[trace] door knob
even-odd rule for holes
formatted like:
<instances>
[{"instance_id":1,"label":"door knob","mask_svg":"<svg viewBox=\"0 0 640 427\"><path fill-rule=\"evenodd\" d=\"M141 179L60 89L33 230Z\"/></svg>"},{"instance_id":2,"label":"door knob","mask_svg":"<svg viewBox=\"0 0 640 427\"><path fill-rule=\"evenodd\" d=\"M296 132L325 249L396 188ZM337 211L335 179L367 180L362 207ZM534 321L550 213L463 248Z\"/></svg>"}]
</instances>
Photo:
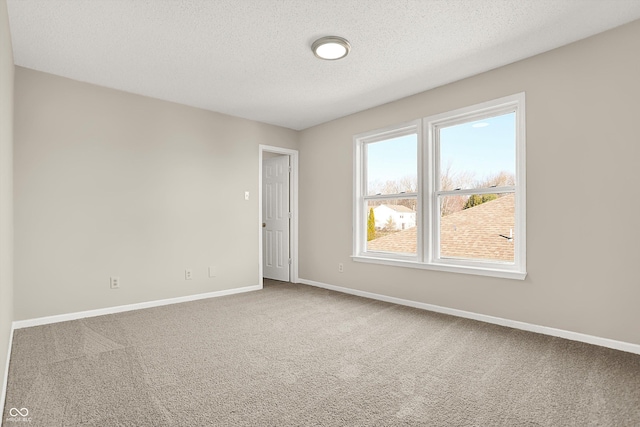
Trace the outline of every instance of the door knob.
<instances>
[{"instance_id":1,"label":"door knob","mask_svg":"<svg viewBox=\"0 0 640 427\"><path fill-rule=\"evenodd\" d=\"M262 225L263 229L264 228L266 227L266 223L263 222Z\"/></svg>"}]
</instances>

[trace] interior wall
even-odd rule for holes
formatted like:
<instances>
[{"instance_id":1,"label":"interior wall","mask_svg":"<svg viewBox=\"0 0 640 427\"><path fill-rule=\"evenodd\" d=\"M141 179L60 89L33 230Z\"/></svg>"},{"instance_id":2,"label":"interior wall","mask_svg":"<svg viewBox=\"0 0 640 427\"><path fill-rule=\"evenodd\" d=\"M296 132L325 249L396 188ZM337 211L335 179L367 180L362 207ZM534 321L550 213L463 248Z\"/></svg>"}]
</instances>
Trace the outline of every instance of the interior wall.
<instances>
[{"instance_id":1,"label":"interior wall","mask_svg":"<svg viewBox=\"0 0 640 427\"><path fill-rule=\"evenodd\" d=\"M2 384L5 384L5 369L13 317L13 178L13 104L14 82L14 66L6 0L0 0L0 370L2 377Z\"/></svg>"},{"instance_id":2,"label":"interior wall","mask_svg":"<svg viewBox=\"0 0 640 427\"><path fill-rule=\"evenodd\" d=\"M297 149L297 132L287 129L109 89L23 68L16 66L15 128L15 319L19 320L249 286L258 285L258 144ZM111 290L109 280L112 275L120 277L120 289ZM208 266L216 266L216 277L208 278ZM185 280L186 268L193 269L193 280ZM244 191L250 191L250 199L245 202Z\"/></svg>"},{"instance_id":3,"label":"interior wall","mask_svg":"<svg viewBox=\"0 0 640 427\"><path fill-rule=\"evenodd\" d=\"M638 123L640 112L640 21L635 22L564 47L470 78L302 131L300 142L300 249L300 278L318 282L632 343L640 345L640 287L636 269L639 257L640 228L638 222L640 198L632 191L640 181ZM524 91L526 95L527 163L527 278L523 281L359 263L350 260L352 249L353 135L367 131L467 106ZM344 273L338 273L338 263L344 263Z\"/></svg>"}]
</instances>

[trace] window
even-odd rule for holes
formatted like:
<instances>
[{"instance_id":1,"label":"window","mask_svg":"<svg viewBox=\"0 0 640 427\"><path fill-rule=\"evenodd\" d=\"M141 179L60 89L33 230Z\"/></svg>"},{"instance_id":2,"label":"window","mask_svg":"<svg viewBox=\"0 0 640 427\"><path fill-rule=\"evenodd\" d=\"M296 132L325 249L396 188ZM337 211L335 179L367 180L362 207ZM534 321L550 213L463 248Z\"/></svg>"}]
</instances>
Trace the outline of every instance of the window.
<instances>
[{"instance_id":1,"label":"window","mask_svg":"<svg viewBox=\"0 0 640 427\"><path fill-rule=\"evenodd\" d=\"M362 172L360 182L358 210L360 217L359 223L364 225L361 244L363 251L385 257L417 260L418 238L416 231L417 213L419 141L420 122L413 122L388 131L376 132L369 136L362 136L356 150L361 154ZM404 234L401 241L396 237L401 230L414 230Z\"/></svg>"},{"instance_id":2,"label":"window","mask_svg":"<svg viewBox=\"0 0 640 427\"><path fill-rule=\"evenodd\" d=\"M354 260L359 261L522 279L526 276L525 195L525 132L524 94L519 94L389 128L355 136L354 201Z\"/></svg>"}]
</instances>

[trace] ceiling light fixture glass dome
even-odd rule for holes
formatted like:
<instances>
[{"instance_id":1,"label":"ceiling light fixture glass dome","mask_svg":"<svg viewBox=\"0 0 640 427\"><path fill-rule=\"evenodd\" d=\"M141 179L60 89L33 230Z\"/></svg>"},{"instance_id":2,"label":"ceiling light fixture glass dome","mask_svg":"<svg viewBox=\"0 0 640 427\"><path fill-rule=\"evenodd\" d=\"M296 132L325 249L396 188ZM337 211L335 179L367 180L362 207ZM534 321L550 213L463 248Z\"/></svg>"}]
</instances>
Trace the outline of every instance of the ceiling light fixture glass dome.
<instances>
[{"instance_id":1,"label":"ceiling light fixture glass dome","mask_svg":"<svg viewBox=\"0 0 640 427\"><path fill-rule=\"evenodd\" d=\"M335 36L326 36L328 37L323 37L315 41L312 45L312 50L315 56L321 59L328 60L335 60L343 58L350 52L351 47L348 41L343 38Z\"/></svg>"}]
</instances>

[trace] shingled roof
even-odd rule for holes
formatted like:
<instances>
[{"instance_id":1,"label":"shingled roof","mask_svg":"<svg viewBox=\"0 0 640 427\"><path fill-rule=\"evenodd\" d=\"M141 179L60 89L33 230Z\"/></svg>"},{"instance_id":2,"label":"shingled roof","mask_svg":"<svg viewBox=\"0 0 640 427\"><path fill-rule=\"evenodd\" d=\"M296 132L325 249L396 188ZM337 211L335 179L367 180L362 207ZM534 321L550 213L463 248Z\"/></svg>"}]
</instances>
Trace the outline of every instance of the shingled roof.
<instances>
[{"instance_id":1,"label":"shingled roof","mask_svg":"<svg viewBox=\"0 0 640 427\"><path fill-rule=\"evenodd\" d=\"M441 257L453 258L480 259L514 262L514 248L513 241L501 236L509 236L511 230L515 229L515 199L512 193L499 198L446 216L441 218ZM373 251L379 251L399 253L416 253L417 245L417 227L414 227L367 242L367 249Z\"/></svg>"}]
</instances>

